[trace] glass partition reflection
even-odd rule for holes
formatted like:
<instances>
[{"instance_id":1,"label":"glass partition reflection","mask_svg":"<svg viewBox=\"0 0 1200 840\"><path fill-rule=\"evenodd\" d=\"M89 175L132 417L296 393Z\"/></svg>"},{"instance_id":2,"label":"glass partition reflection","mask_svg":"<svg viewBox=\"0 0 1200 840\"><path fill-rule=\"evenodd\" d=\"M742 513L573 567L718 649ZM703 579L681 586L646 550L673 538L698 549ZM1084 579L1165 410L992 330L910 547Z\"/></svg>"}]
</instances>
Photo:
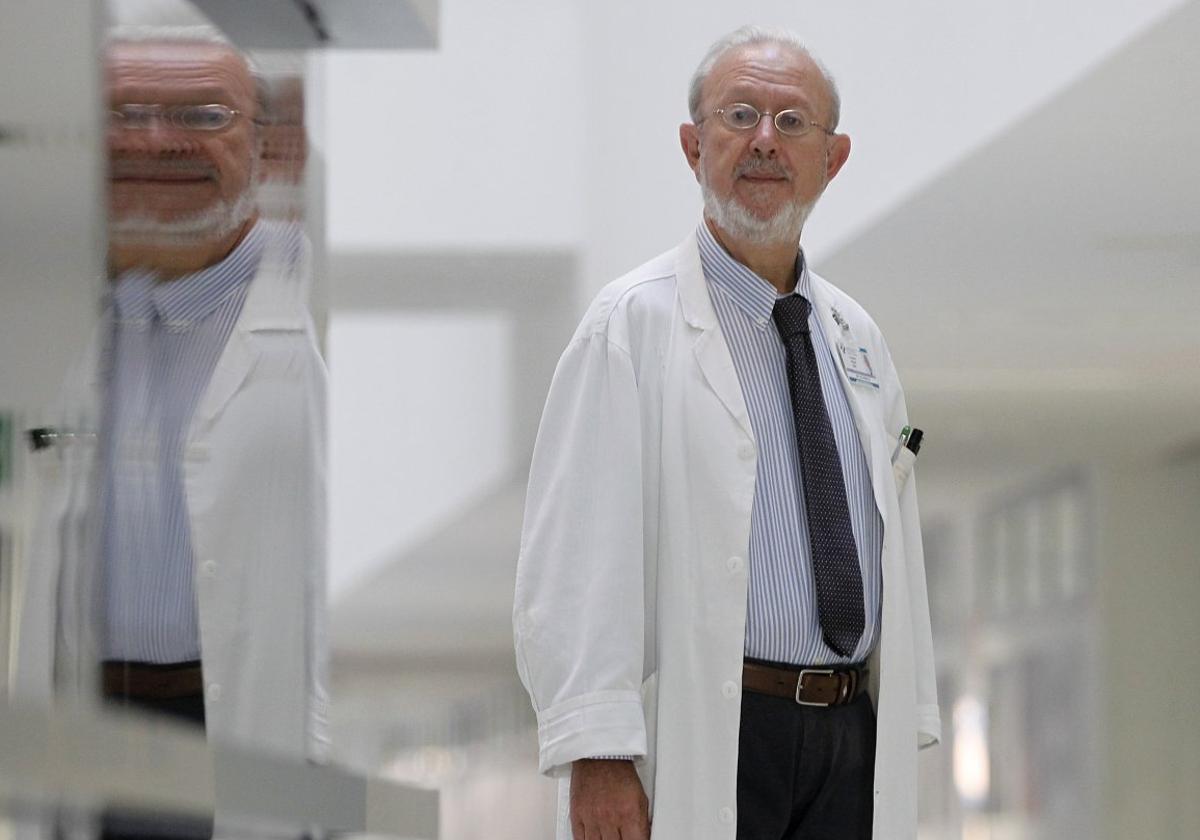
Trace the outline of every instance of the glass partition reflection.
<instances>
[{"instance_id":1,"label":"glass partition reflection","mask_svg":"<svg viewBox=\"0 0 1200 840\"><path fill-rule=\"evenodd\" d=\"M107 264L93 337L62 384L53 407L35 413L11 436L19 456L0 450L0 482L18 461L23 468L16 526L3 547L10 616L9 693L13 698L111 704L182 721L211 737L285 756L321 760L326 756L325 536L326 374L311 316L312 246L304 230L306 139L302 62L268 73L212 26L148 26L140 22L115 25L105 33L101 65Z\"/></svg>"}]
</instances>

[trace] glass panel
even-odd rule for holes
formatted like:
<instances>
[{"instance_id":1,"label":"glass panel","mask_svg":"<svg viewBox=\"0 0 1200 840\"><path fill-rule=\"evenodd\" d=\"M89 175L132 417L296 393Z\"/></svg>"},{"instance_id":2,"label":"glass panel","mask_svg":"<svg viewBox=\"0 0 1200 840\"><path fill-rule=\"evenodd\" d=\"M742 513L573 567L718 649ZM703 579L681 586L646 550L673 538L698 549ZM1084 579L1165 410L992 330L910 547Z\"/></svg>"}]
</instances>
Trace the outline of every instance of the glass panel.
<instances>
[{"instance_id":1,"label":"glass panel","mask_svg":"<svg viewBox=\"0 0 1200 840\"><path fill-rule=\"evenodd\" d=\"M113 706L190 726L214 740L302 760L327 759L326 508L326 369L311 308L315 250L305 212L314 199L307 176L307 58L301 53L246 54L184 3L175 11L119 3L105 27L81 12L55 27L62 9L3 11L0 29L48 36L50 61L17 51L27 67L4 66L6 78L45 73L49 83L27 101L4 88L4 140L2 161L5 305L0 321L5 361L0 379L0 644L6 693L22 704L58 700L90 707ZM138 114L138 120L110 121L112 108Z\"/></svg>"}]
</instances>

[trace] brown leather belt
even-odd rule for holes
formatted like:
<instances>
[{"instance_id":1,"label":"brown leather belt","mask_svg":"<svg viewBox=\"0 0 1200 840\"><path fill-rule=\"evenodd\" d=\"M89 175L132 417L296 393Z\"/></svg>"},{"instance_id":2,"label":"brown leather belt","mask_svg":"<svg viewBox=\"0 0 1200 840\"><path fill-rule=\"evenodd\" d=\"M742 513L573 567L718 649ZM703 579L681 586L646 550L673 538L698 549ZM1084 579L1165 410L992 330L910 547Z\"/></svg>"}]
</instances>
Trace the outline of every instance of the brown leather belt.
<instances>
[{"instance_id":1,"label":"brown leather belt","mask_svg":"<svg viewBox=\"0 0 1200 840\"><path fill-rule=\"evenodd\" d=\"M102 682L104 696L111 698L126 697L140 699L172 699L203 694L203 680L200 662L190 662L166 665L158 665L133 662L107 661L102 664Z\"/></svg>"},{"instance_id":2,"label":"brown leather belt","mask_svg":"<svg viewBox=\"0 0 1200 840\"><path fill-rule=\"evenodd\" d=\"M772 666L753 662L744 662L742 686L744 690L788 698L801 705L812 706L837 706L846 704L857 698L867 687L867 669L855 666L845 666L838 668Z\"/></svg>"}]
</instances>

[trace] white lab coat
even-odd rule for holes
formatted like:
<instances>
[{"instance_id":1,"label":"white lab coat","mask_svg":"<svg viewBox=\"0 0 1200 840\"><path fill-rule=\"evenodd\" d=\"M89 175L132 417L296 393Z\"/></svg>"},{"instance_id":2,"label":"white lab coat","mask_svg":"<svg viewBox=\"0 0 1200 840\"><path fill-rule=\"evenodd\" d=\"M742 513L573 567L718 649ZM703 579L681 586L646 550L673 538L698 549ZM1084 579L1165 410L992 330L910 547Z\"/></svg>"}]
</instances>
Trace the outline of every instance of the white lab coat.
<instances>
[{"instance_id":1,"label":"white lab coat","mask_svg":"<svg viewBox=\"0 0 1200 840\"><path fill-rule=\"evenodd\" d=\"M578 758L607 754L644 754L637 767L651 801L654 840L734 840L736 824L736 780L750 525L756 473L756 443L732 359L711 302L694 237L606 287L592 304L557 366L533 456L516 588L514 624L518 669L538 715L541 771L560 778L558 837L572 837L567 813L570 763ZM907 415L901 388L882 336L866 312L848 296L814 274L811 294L829 337L841 335L834 308L875 365L880 387L851 383L837 363L871 471L875 498L884 523L882 636L870 670L878 720L874 826L876 840L916 837L917 750L941 737L915 486L911 480L898 492L890 458Z\"/></svg>"},{"instance_id":2,"label":"white lab coat","mask_svg":"<svg viewBox=\"0 0 1200 840\"><path fill-rule=\"evenodd\" d=\"M240 314L192 420L185 448L184 484L194 555L208 734L210 738L297 758L323 759L327 752L327 647L325 627L326 486L326 373L306 304L311 274L311 257L307 247L297 260L282 254L273 222L260 222L268 227L265 250ZM109 313L96 341L73 375L50 422L74 436L34 455L38 494L23 578L11 678L14 698L46 701L54 691L60 696L90 698L97 692L97 546L94 501L97 476L96 437L101 399L99 364Z\"/></svg>"}]
</instances>

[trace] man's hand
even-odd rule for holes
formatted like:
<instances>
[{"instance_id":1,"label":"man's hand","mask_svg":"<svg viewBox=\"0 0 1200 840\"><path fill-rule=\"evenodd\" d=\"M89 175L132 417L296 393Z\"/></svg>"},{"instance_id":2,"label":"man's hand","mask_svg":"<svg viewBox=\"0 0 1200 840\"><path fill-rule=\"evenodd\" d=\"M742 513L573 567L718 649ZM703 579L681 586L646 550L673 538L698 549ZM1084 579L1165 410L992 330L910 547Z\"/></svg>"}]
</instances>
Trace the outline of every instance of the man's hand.
<instances>
[{"instance_id":1,"label":"man's hand","mask_svg":"<svg viewBox=\"0 0 1200 840\"><path fill-rule=\"evenodd\" d=\"M582 759L573 762L570 792L570 816L574 840L649 840L650 826L648 801L632 761L603 759Z\"/></svg>"}]
</instances>

